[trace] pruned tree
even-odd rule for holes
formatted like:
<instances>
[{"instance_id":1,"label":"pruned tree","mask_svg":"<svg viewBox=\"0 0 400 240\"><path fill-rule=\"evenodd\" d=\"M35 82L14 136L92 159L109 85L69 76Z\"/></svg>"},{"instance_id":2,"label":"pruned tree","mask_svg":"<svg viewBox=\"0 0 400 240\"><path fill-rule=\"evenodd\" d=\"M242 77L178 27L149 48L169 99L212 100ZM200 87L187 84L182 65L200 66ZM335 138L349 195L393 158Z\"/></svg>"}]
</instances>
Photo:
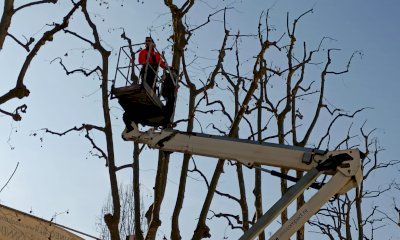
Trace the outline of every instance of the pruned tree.
<instances>
[{"instance_id":1,"label":"pruned tree","mask_svg":"<svg viewBox=\"0 0 400 240\"><path fill-rule=\"evenodd\" d=\"M183 22L184 17L190 10L194 4L194 0L187 0L180 7L171 0L164 0L165 6L169 8L172 18L172 34L171 38L173 43L173 51L172 64L171 66L179 72L181 64L181 60L186 46L187 45L188 31ZM157 172L154 189L154 201L149 210L150 216L149 228L145 238L147 240L155 239L157 231L161 223L159 214L161 205L164 197L168 173L169 157L170 159L170 155L160 150L159 155ZM177 217L173 217L173 224L175 227L174 232L179 235L179 229L176 228ZM178 209L180 201L178 197Z\"/></svg>"},{"instance_id":2,"label":"pruned tree","mask_svg":"<svg viewBox=\"0 0 400 240\"><path fill-rule=\"evenodd\" d=\"M275 141L279 143L303 147L313 145L319 148L331 148L332 141L338 136L332 133L332 128L344 119L352 119L366 108L360 108L349 114L347 111L337 108L331 109L326 96L328 79L346 74L354 57L360 53L356 51L350 55L349 59L342 70L332 70L333 62L333 53L339 49L325 47L326 42L331 39L324 36L315 49L308 50L308 45L304 40L298 47L297 42L296 30L301 19L313 11L309 9L291 22L287 14L287 32L277 36L276 40L271 40L274 29L270 26L268 13L261 15L258 31L258 37L260 45L260 52L255 58L253 72L253 76L243 76L239 72L247 72L239 67L242 67L238 53L232 54L236 60L236 68L230 67L234 73L227 71L222 63L220 73L225 81L218 83L219 89L228 89L232 92L233 108L231 116L227 107L227 103L218 98L211 100L209 96L221 96L217 94L204 93L206 103L199 113L210 114L221 112L221 117L226 117L226 122L230 123L227 131L218 127L213 123L209 124L219 133L227 136L238 137L242 116L247 120L244 126L248 127L250 134L249 138L253 139L257 136L258 141ZM210 182L206 180L208 191L192 239L199 239L211 236L209 228L206 223L207 217L210 213L210 205L215 193L234 201L240 206L241 216L229 213L213 213L212 218L217 217L227 219L228 223L232 228L246 230L257 219L249 220L248 197L246 193L243 171L240 164L235 164L238 181L238 191L241 197L236 197L230 194L222 193L215 188L224 169L224 161L220 158ZM262 205L260 199L260 170L257 168L255 175L256 183L254 193L258 196L256 206L258 217L262 212ZM309 140L316 141L316 137L312 138L312 134L321 136L320 145L311 144ZM286 180L282 179L281 184L283 194L288 186ZM304 239L304 228L297 233L297 239ZM297 200L298 209L304 203L304 195ZM266 57L276 54L284 55L276 60ZM287 214L285 211L281 217L282 222L287 221ZM306 102L316 103L313 110L309 110L310 105ZM321 127L326 129L326 134L320 135ZM280 97L276 97L276 90L283 92ZM300 178L303 173L297 172L295 177ZM261 119L263 112L267 115L267 119ZM282 174L287 175L288 171L282 168ZM256 109L258 118L252 115ZM235 42L241 36L237 33ZM224 53L224 62L227 62L227 57ZM258 119L257 124L253 124L254 119ZM320 80L311 82L310 78ZM331 120L327 120L327 115L331 116ZM257 126L257 131L253 131L254 126ZM313 67L321 70L316 72ZM265 25L260 21L265 19ZM329 122L325 125L319 122ZM199 172L197 166L194 172ZM240 100L239 95L245 96ZM257 84L261 87L256 90ZM307 116L302 112L307 111ZM241 95L240 90L245 91ZM252 103L255 107L249 107ZM338 144L339 148L344 146ZM264 235L259 236L263 239Z\"/></svg>"},{"instance_id":3,"label":"pruned tree","mask_svg":"<svg viewBox=\"0 0 400 240\"><path fill-rule=\"evenodd\" d=\"M170 20L162 25L169 30L172 53L171 66L179 72L180 94L187 96L187 103L177 102L187 115L173 122L176 127L186 132L204 131L234 138L245 138L260 142L273 142L281 144L322 149L338 149L354 147L362 147L366 154L363 164L365 175L362 185L353 193L335 199L326 205L309 223L312 230L333 239L350 239L358 233L358 239L373 237L376 223L382 220L378 215L378 208L368 211L363 208L363 199L376 198L396 185L376 191L367 190L368 178L372 172L397 165L399 161L383 162L378 160L379 146L371 139L373 132L365 133L365 127L360 127L361 141L355 138L352 127L358 121L356 117L367 108L360 108L350 111L332 106L329 99L330 83L336 78L349 72L351 64L358 52L353 52L344 60L334 58L340 50L330 46L332 38L321 36L318 44L312 44L299 33L299 25L313 10L306 11L293 19L286 15L286 31L275 28L267 11L260 14L257 26L250 26L244 30L230 24L231 5L218 8L209 7L210 11L200 19L191 17L198 3L206 1L185 0L178 4L172 0L160 2L168 12ZM119 29L104 31L102 21L91 9L93 3L86 0L71 1L71 7L61 22L52 24L38 41L32 40L22 43L9 33L10 22L14 14L25 7L58 1L37 1L14 9L14 1L6 0L0 27L0 49L6 37L13 39L27 50L28 54L18 77L16 87L0 97L0 105L14 98L22 98L29 95L29 91L23 83L28 67L41 48L59 34L78 41L82 47L96 53L80 66L66 63L70 55L54 56L52 63L57 62L65 75L77 75L96 79L99 89L102 124L83 123L79 126L69 126L64 132L46 128L39 130L57 137L80 132L91 145L93 156L106 162L110 187L110 198L102 212L105 225L101 225L101 233L106 239L119 240L131 234L138 240L156 239L162 226L170 227L170 238L174 240L189 238L196 240L214 237L213 221L226 222L233 232L225 233L224 238L233 238L247 230L261 217L267 204L263 199L267 194L277 196L286 192L290 184L284 179L280 180L281 191L275 192L264 180L263 165L248 170L240 164L223 159L216 161L214 170L207 173L199 158L188 153L179 156L181 162L174 205L171 216L161 217L166 196L168 179L172 174L169 168L171 153L159 152L153 191L155 197L144 214L140 183L140 164L142 151L148 151L144 146L134 143L130 162L123 164L117 156L115 143L112 104L109 99L111 87L112 55L118 47L108 43L105 39L106 33L130 45L130 53L133 58L132 41L124 29L121 36ZM185 202L190 202L193 198L185 192L194 185L206 186L201 203L195 210L185 208ZM203 52L199 50L197 35L210 30L217 32L212 46L200 46ZM124 192L117 176L124 168L132 171L132 185ZM182 218L183 210L199 216L193 222L193 229L183 229ZM238 180L234 189L222 189L221 185L226 178ZM19 111L25 111L26 106L21 106L13 112L0 110L4 114L20 119ZM221 197L230 207L226 209L215 209L213 203ZM283 175L295 175L300 179L302 172L291 173L287 169L280 169ZM200 176L201 184L188 182L190 178ZM307 196L301 196L297 202L297 208L301 207ZM305 239L305 232L302 228L297 234L297 239ZM280 224L288 220L288 212L281 214ZM79 27L85 26L84 30L69 23L80 18ZM98 1L102 5L114 4L107 1ZM261 233L258 239L265 239L267 234ZM249 182L253 187L253 191L249 191ZM82 58L88 58L83 50ZM147 218L147 225L142 222Z\"/></svg>"}]
</instances>

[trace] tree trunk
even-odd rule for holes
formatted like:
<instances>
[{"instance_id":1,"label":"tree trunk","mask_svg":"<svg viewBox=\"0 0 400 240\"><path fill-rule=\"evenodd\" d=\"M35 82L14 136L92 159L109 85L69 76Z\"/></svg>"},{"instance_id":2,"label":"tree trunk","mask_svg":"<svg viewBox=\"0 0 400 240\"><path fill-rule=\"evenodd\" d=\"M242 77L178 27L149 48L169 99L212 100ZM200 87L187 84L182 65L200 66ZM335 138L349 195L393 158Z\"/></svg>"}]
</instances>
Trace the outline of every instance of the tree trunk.
<instances>
[{"instance_id":1,"label":"tree trunk","mask_svg":"<svg viewBox=\"0 0 400 240\"><path fill-rule=\"evenodd\" d=\"M301 194L297 199L297 206L296 208L297 210L301 208L304 204L305 203L304 194ZM297 240L304 240L304 224L297 232L296 234ZM296 176L299 180L302 176L303 178L303 172L301 171L296 171Z\"/></svg>"},{"instance_id":2,"label":"tree trunk","mask_svg":"<svg viewBox=\"0 0 400 240\"><path fill-rule=\"evenodd\" d=\"M356 197L355 201L357 217L358 238L359 240L363 240L364 238L364 230L362 222L363 222L362 207L362 202L361 191L360 187L357 187L356 190Z\"/></svg>"},{"instance_id":3,"label":"tree trunk","mask_svg":"<svg viewBox=\"0 0 400 240\"><path fill-rule=\"evenodd\" d=\"M183 206L184 197L185 197L186 182L189 165L190 160L192 155L188 154L184 154L180 177L179 186L176 203L175 206L172 217L171 236L171 240L180 240L181 238L179 226L179 218L181 210ZM190 91L189 100L189 112L188 121L187 132L193 132L193 127L195 104L195 98L196 96L194 91Z\"/></svg>"},{"instance_id":4,"label":"tree trunk","mask_svg":"<svg viewBox=\"0 0 400 240\"><path fill-rule=\"evenodd\" d=\"M140 148L138 143L134 143L134 148L133 157L134 155L133 164L133 182L134 204L134 214L135 218L134 222L135 236L136 240L143 240L143 233L141 227L141 211L140 186L140 182L139 169L140 164L139 160Z\"/></svg>"},{"instance_id":5,"label":"tree trunk","mask_svg":"<svg viewBox=\"0 0 400 240\"><path fill-rule=\"evenodd\" d=\"M169 154L162 151L159 151L158 167L157 172L154 190L154 202L152 206L151 213L151 217L147 234L145 240L153 240L156 238L156 234L159 226L161 226L161 222L159 214L162 202L164 197L167 179L169 160Z\"/></svg>"}]
</instances>

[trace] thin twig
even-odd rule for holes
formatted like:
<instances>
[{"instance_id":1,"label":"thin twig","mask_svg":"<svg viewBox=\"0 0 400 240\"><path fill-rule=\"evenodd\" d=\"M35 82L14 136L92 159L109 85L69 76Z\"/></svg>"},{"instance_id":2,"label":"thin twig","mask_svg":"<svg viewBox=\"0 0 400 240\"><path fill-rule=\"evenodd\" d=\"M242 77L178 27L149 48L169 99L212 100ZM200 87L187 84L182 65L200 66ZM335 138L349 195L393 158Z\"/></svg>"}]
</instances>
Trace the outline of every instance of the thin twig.
<instances>
[{"instance_id":1,"label":"thin twig","mask_svg":"<svg viewBox=\"0 0 400 240\"><path fill-rule=\"evenodd\" d=\"M13 172L5 184L0 190L0 194L6 186L7 186L14 175L19 165L19 162L18 162Z\"/></svg>"}]
</instances>

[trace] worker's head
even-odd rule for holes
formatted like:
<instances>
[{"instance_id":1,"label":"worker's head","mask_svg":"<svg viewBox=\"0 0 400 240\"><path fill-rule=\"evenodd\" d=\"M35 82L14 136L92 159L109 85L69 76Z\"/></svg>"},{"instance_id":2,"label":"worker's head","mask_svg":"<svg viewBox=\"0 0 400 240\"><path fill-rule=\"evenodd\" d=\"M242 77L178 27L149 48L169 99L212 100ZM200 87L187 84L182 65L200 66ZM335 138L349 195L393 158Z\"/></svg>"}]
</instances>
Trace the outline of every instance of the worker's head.
<instances>
[{"instance_id":1,"label":"worker's head","mask_svg":"<svg viewBox=\"0 0 400 240\"><path fill-rule=\"evenodd\" d=\"M149 36L145 38L145 42L146 48L150 48L148 47L152 46L154 47L154 42L152 38L152 37Z\"/></svg>"}]
</instances>

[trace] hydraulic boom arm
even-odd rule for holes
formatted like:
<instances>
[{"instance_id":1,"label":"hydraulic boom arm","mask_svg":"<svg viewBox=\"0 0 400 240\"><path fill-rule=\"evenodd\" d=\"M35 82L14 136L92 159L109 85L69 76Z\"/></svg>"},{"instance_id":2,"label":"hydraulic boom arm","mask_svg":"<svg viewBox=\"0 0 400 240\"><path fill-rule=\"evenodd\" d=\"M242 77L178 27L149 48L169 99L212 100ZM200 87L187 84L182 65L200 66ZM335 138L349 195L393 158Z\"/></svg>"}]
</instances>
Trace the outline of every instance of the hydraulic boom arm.
<instances>
[{"instance_id":1,"label":"hydraulic boom arm","mask_svg":"<svg viewBox=\"0 0 400 240\"><path fill-rule=\"evenodd\" d=\"M314 149L267 143L262 143L246 140L195 133L187 133L171 130L156 131L152 129L145 132L140 132L136 124L132 123L133 130L129 131L125 130L122 135L125 140L147 144L149 147L171 152L178 152L223 159L234 160L251 167L256 164L303 171L308 172L279 199L240 239L245 240L255 239L267 226L322 174L332 175L327 183L320 189L269 239L273 240L281 240L288 239L302 226L332 197L337 194L342 194L359 184L362 178L361 163L361 152L357 149L353 149L337 151L323 151Z\"/></svg>"}]
</instances>

